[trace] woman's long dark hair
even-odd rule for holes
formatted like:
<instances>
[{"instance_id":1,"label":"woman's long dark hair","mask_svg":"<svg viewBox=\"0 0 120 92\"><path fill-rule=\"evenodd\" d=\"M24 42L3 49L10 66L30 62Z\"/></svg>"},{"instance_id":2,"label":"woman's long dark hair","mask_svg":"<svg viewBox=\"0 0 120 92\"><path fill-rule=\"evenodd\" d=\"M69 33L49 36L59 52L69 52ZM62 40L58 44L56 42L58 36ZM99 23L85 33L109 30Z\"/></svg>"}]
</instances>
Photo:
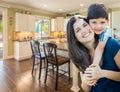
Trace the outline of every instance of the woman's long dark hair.
<instances>
[{"instance_id":1,"label":"woman's long dark hair","mask_svg":"<svg viewBox=\"0 0 120 92\"><path fill-rule=\"evenodd\" d=\"M67 39L68 43L69 55L73 62L79 70L84 71L86 68L87 67L91 64L91 57L90 57L88 49L79 42L76 38L74 33L74 29L73 26L77 19L75 18L77 17L73 17L68 21L67 28ZM86 21L84 18L78 17L76 18L82 19Z\"/></svg>"}]
</instances>

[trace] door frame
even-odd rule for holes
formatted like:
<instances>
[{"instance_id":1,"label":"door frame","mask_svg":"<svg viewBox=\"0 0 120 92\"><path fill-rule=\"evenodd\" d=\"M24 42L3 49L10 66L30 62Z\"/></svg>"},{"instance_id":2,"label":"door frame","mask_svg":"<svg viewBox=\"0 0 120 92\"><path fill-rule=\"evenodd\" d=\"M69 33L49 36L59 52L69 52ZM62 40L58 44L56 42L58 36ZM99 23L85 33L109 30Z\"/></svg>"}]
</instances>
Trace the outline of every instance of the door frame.
<instances>
[{"instance_id":1,"label":"door frame","mask_svg":"<svg viewBox=\"0 0 120 92\"><path fill-rule=\"evenodd\" d=\"M2 12L2 16L3 28L3 59L8 59L8 43L7 45L8 41L8 24L7 26L8 21L7 23L8 18L7 14L8 10L7 8L0 7L0 12Z\"/></svg>"}]
</instances>

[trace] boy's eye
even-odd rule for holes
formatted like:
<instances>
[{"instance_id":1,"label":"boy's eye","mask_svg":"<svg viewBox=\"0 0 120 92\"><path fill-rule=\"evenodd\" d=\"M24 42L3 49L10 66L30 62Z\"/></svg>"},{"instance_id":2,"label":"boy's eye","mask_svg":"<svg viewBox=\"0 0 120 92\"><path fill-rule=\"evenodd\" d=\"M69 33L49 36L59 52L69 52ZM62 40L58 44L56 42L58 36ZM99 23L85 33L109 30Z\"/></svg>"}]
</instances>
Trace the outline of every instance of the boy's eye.
<instances>
[{"instance_id":1,"label":"boy's eye","mask_svg":"<svg viewBox=\"0 0 120 92\"><path fill-rule=\"evenodd\" d=\"M92 24L96 24L95 20L94 22L93 20Z\"/></svg>"},{"instance_id":2,"label":"boy's eye","mask_svg":"<svg viewBox=\"0 0 120 92\"><path fill-rule=\"evenodd\" d=\"M106 22L101 22L101 24L104 24Z\"/></svg>"}]
</instances>

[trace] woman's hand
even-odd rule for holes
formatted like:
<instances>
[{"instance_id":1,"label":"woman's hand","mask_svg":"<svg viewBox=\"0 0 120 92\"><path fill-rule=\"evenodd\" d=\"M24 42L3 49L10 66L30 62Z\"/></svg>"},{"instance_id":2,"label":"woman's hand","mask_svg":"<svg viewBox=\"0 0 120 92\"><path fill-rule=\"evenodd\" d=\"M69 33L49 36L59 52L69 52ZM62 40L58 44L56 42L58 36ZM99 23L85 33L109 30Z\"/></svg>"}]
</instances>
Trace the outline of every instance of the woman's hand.
<instances>
[{"instance_id":1,"label":"woman's hand","mask_svg":"<svg viewBox=\"0 0 120 92\"><path fill-rule=\"evenodd\" d=\"M100 69L99 65L95 65L93 64L91 65L87 68L85 72L85 76L86 76L89 83L89 85L94 85L92 86L96 85L96 83L102 76L102 72L103 74L101 67Z\"/></svg>"}]
</instances>

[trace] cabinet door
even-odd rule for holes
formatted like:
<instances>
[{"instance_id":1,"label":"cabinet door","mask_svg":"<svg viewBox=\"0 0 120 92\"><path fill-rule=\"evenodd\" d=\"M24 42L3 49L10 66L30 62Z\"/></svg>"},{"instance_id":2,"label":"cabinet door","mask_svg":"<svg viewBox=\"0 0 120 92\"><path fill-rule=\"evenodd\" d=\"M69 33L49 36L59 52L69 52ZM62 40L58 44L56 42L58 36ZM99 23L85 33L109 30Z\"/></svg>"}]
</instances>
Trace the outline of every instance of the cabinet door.
<instances>
[{"instance_id":1,"label":"cabinet door","mask_svg":"<svg viewBox=\"0 0 120 92\"><path fill-rule=\"evenodd\" d=\"M26 42L21 42L20 45L20 57L21 59L25 59L30 58L32 54L30 46L30 42L28 41Z\"/></svg>"},{"instance_id":2,"label":"cabinet door","mask_svg":"<svg viewBox=\"0 0 120 92\"><path fill-rule=\"evenodd\" d=\"M112 20L111 25L112 23L112 28L114 29L114 33L118 36L120 37L120 11L113 11L112 14Z\"/></svg>"},{"instance_id":3,"label":"cabinet door","mask_svg":"<svg viewBox=\"0 0 120 92\"><path fill-rule=\"evenodd\" d=\"M31 48L30 45L30 41L25 41L27 42L14 42L14 58L19 61L22 60L26 59L31 58L32 54Z\"/></svg>"},{"instance_id":4,"label":"cabinet door","mask_svg":"<svg viewBox=\"0 0 120 92\"><path fill-rule=\"evenodd\" d=\"M15 19L16 22L15 25L16 23L15 27L15 31L27 31L27 15L26 14L16 13L16 19L15 17L16 21Z\"/></svg>"},{"instance_id":5,"label":"cabinet door","mask_svg":"<svg viewBox=\"0 0 120 92\"><path fill-rule=\"evenodd\" d=\"M51 31L57 31L56 19L51 19Z\"/></svg>"},{"instance_id":6,"label":"cabinet door","mask_svg":"<svg viewBox=\"0 0 120 92\"><path fill-rule=\"evenodd\" d=\"M26 53L26 57L30 58L32 55L32 49L31 51L30 41L27 41L25 44L24 50L25 49L27 48Z\"/></svg>"},{"instance_id":7,"label":"cabinet door","mask_svg":"<svg viewBox=\"0 0 120 92\"><path fill-rule=\"evenodd\" d=\"M67 29L67 24L69 20L69 18L65 18L64 21L64 31L68 30Z\"/></svg>"},{"instance_id":8,"label":"cabinet door","mask_svg":"<svg viewBox=\"0 0 120 92\"><path fill-rule=\"evenodd\" d=\"M62 17L58 17L55 19L57 19L56 23L57 21L57 31L64 31L64 18Z\"/></svg>"},{"instance_id":9,"label":"cabinet door","mask_svg":"<svg viewBox=\"0 0 120 92\"><path fill-rule=\"evenodd\" d=\"M14 58L17 60L19 60L19 42L14 42Z\"/></svg>"},{"instance_id":10,"label":"cabinet door","mask_svg":"<svg viewBox=\"0 0 120 92\"><path fill-rule=\"evenodd\" d=\"M32 15L28 15L27 19L28 17L28 31L36 32L35 31L35 16Z\"/></svg>"}]
</instances>

